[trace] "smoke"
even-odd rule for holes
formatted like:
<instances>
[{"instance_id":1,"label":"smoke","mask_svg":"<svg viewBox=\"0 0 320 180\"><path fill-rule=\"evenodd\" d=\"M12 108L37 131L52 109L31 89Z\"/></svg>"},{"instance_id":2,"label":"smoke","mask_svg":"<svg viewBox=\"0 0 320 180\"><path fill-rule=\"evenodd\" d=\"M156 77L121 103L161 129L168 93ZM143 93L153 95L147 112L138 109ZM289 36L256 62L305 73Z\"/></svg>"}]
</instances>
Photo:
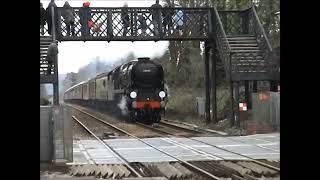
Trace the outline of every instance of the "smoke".
<instances>
[{"instance_id":1,"label":"smoke","mask_svg":"<svg viewBox=\"0 0 320 180\"><path fill-rule=\"evenodd\" d=\"M123 95L119 103L118 102L118 106L121 110L122 115L127 115L128 114L127 103L126 99Z\"/></svg>"},{"instance_id":2,"label":"smoke","mask_svg":"<svg viewBox=\"0 0 320 180\"><path fill-rule=\"evenodd\" d=\"M166 91L167 95L168 98L170 95L170 90L168 84L165 83L164 86L164 90Z\"/></svg>"}]
</instances>

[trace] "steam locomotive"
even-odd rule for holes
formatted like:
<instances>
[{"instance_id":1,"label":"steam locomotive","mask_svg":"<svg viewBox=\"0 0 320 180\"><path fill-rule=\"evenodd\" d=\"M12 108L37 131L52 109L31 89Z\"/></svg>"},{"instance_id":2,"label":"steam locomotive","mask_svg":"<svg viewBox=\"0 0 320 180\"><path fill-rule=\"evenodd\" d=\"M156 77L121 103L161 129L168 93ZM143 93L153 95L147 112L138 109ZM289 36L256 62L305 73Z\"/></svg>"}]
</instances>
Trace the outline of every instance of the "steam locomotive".
<instances>
[{"instance_id":1,"label":"steam locomotive","mask_svg":"<svg viewBox=\"0 0 320 180\"><path fill-rule=\"evenodd\" d=\"M167 96L167 92L164 87L164 72L162 66L155 63L148 58L138 58L127 63L120 65L108 73L100 74L93 78L73 86L64 92L64 101L67 102L95 106L103 106L106 108L110 108L117 107L123 114L127 116L131 122L138 121L142 121L150 124L161 121L161 112L163 112L165 107L165 103ZM116 103L119 106L115 106Z\"/></svg>"}]
</instances>

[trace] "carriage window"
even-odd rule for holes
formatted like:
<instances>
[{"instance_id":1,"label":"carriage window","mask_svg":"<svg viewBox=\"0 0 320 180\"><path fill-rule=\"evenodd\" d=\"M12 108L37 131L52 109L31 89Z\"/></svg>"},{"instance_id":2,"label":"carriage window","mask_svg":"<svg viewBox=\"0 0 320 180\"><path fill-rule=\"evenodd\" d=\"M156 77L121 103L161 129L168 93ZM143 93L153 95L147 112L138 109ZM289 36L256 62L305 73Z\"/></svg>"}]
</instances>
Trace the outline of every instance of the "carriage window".
<instances>
[{"instance_id":1,"label":"carriage window","mask_svg":"<svg viewBox=\"0 0 320 180\"><path fill-rule=\"evenodd\" d=\"M106 82L107 81L103 80L103 86L106 87Z\"/></svg>"}]
</instances>

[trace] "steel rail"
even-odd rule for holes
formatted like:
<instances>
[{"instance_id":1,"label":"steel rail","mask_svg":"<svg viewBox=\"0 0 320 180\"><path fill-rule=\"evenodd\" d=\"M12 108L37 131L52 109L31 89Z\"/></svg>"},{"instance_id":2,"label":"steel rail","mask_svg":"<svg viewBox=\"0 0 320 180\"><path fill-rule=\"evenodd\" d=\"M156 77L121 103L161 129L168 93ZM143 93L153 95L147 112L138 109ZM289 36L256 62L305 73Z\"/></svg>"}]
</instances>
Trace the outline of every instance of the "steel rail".
<instances>
[{"instance_id":1,"label":"steel rail","mask_svg":"<svg viewBox=\"0 0 320 180\"><path fill-rule=\"evenodd\" d=\"M138 177L140 177L138 178L144 177L134 169L129 163L130 163L111 147L106 143L98 137L86 126L79 120L74 116L71 117L76 121L88 132L93 136L102 144L111 152L123 163Z\"/></svg>"},{"instance_id":2,"label":"steel rail","mask_svg":"<svg viewBox=\"0 0 320 180\"><path fill-rule=\"evenodd\" d=\"M73 106L70 106L73 108L95 119L103 123L120 131L123 133L128 135L141 142L166 155L176 160L198 172L205 176L210 178L211 179L219 180L220 178L190 163L174 156L160 149L145 141L128 132L113 125L95 116L80 109Z\"/></svg>"}]
</instances>

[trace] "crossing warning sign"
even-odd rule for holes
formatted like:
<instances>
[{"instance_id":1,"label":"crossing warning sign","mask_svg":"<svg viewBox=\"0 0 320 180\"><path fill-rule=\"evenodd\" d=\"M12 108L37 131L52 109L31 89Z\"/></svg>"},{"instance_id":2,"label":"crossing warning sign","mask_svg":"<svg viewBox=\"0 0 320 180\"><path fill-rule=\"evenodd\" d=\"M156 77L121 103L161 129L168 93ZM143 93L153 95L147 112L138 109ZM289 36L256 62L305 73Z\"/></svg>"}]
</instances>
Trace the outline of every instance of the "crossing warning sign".
<instances>
[{"instance_id":1,"label":"crossing warning sign","mask_svg":"<svg viewBox=\"0 0 320 180\"><path fill-rule=\"evenodd\" d=\"M247 103L239 103L239 111L247 111Z\"/></svg>"}]
</instances>

